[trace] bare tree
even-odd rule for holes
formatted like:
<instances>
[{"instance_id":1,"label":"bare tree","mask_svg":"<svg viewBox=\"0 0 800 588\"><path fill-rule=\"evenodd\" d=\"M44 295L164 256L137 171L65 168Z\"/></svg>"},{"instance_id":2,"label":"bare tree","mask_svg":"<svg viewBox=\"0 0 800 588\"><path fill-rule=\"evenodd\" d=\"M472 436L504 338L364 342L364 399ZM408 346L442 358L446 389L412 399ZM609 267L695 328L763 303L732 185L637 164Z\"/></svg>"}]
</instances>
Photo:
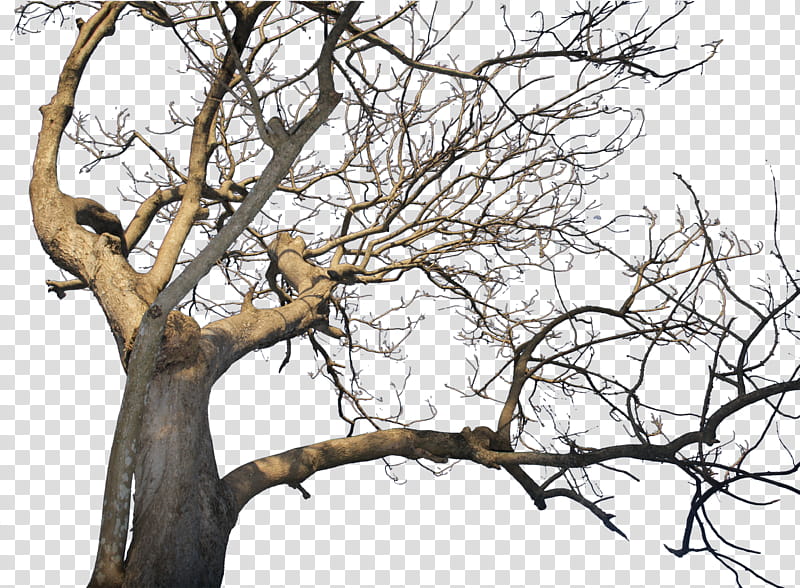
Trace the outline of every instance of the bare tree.
<instances>
[{"instance_id":1,"label":"bare tree","mask_svg":"<svg viewBox=\"0 0 800 588\"><path fill-rule=\"evenodd\" d=\"M656 65L676 47L660 44L659 35L688 8L684 2L668 20L640 19L631 31L614 31L615 18L632 4L624 1L581 5L565 16L533 13L520 31L507 24L510 44L476 64L446 53L446 40L459 20L446 22L411 2L389 16L371 16L357 3L279 3L29 2L19 8L18 32L87 8L52 100L45 106L30 188L34 225L45 252L69 277L47 283L61 299L73 290L89 289L106 315L128 378L108 466L99 545L91 586L219 585L227 542L240 510L258 493L285 484L308 496L304 483L316 472L345 464L400 456L432 469L453 459L508 472L540 510L564 497L584 507L614 534L626 537L593 489L593 473L601 466L625 475L627 459L669 464L685 472L696 484L681 544L669 549L676 555L705 550L738 577L742 569L775 586L739 558L707 512L710 498L722 495L748 501L736 488L752 481L797 493L787 481L799 468L789 447L790 466L762 472L748 461L781 419L794 418L785 401L800 385L797 369L775 378L771 363L787 340L796 339L794 303L800 292L793 272L778 248L771 252L781 268L782 285L764 284L747 293L734 288L727 277L732 263L763 252L718 227L687 179L675 174L690 204L668 227L647 209L598 221L585 192L642 131L639 115L606 99L635 79L665 84L713 59L719 42L710 42L701 59L663 71ZM311 345L345 429L342 437L263 457L220 476L209 431L208 406L211 387L236 361L254 351L282 344L287 351L276 372L292 361L292 345ZM186 69L205 81L205 89L192 115L170 104L169 133L188 138L186 152L170 152L151 130L129 129L124 109L110 129L82 115L74 100L81 77L97 48L127 14L172 32L186 49ZM497 421L455 432L428 430L414 412L381 412L359 365L370 354L402 361L401 345L419 324L413 308L425 299L457 309L466 323L453 337L472 347L491 347L500 359L499 369L477 360L463 367L470 376L467 386L451 391L498 406ZM152 154L149 172L129 171L137 212L125 227L98 194L67 195L59 187L58 152L65 137L90 154L85 170L121 161L135 149ZM690 392L690 406L674 407L650 376L652 360L666 349L710 354L704 386ZM631 278L627 298L576 305L558 288L578 260L603 259ZM623 441L596 446L591 431L573 430L542 399L601 404ZM760 437L731 458L718 432L725 422L758 402L769 408ZM415 275L425 284L379 313L367 312L363 301ZM638 223L643 229L637 257L623 256L608 238L620 227ZM316 52L294 70L285 56L310 33L318 42ZM625 345L629 372L607 371L602 358ZM200 283L206 275L225 282L232 299L215 299ZM554 75L569 77L569 91L551 90ZM130 499L135 480L132 539L128 547ZM617 124L610 138L596 127L605 120ZM326 138L340 147L321 154ZM525 286L532 273L540 289Z\"/></svg>"}]
</instances>

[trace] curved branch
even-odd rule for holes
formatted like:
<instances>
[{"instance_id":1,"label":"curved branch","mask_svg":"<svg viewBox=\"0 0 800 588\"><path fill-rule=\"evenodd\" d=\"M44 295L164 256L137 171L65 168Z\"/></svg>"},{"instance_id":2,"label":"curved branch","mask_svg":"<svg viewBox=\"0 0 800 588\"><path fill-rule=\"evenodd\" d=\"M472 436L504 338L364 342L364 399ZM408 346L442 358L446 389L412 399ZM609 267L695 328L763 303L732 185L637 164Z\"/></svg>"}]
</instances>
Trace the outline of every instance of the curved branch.
<instances>
[{"instance_id":1,"label":"curved branch","mask_svg":"<svg viewBox=\"0 0 800 588\"><path fill-rule=\"evenodd\" d=\"M482 426L474 431L467 429L459 433L405 429L382 430L351 437L340 438L290 450L277 455L262 458L241 466L224 477L223 481L232 491L236 506L240 510L255 495L274 486L285 484L297 486L317 472L346 464L378 459L394 455L411 459L428 459L442 464L451 459L469 460L492 468L526 465L548 466L560 469L585 467L616 459L624 458L663 463L675 462L677 453L687 446L701 442L708 444L716 443L716 429L721 422L739 410L772 396L793 390L800 390L800 380L768 386L743 397L737 397L716 411L702 429L685 434L666 444L623 444L585 452L553 453L532 451L526 452L495 451L491 447L495 434ZM557 496L566 496L575 500L577 495L557 489L542 491L542 500ZM596 508L591 508L611 530L622 533L610 523L609 515L600 516Z\"/></svg>"},{"instance_id":2,"label":"curved branch","mask_svg":"<svg viewBox=\"0 0 800 588\"><path fill-rule=\"evenodd\" d=\"M187 184L181 184L176 186L157 190L144 200L139 206L134 217L125 231L125 238L129 250L136 246L152 223L159 211L168 204L181 201L187 191ZM202 196L213 200L241 200L240 196L233 197L232 188L233 182L227 182L217 189L203 185ZM195 221L201 216L202 208L195 215Z\"/></svg>"},{"instance_id":3,"label":"curved branch","mask_svg":"<svg viewBox=\"0 0 800 588\"><path fill-rule=\"evenodd\" d=\"M77 90L84 70L102 40L114 33L116 21L125 6L123 2L107 2L81 27L74 45L62 69L56 91L50 102L40 108L43 118L35 155L29 191L35 229L44 249L55 264L76 277L83 283L90 284L107 317L122 356L146 306L138 287L138 274L125 262L123 245L117 239L121 237L121 229L115 216L92 199L75 199L60 190L58 180L58 153L61 140L72 115ZM76 281L68 281L62 289L60 284L50 284L58 295L78 285ZM84 229L81 224L94 227L96 234ZM106 235L110 230L114 238Z\"/></svg>"},{"instance_id":4,"label":"curved branch","mask_svg":"<svg viewBox=\"0 0 800 588\"><path fill-rule=\"evenodd\" d=\"M180 186L163 189L159 189L144 200L139 206L134 217L126 230L126 240L131 251L134 248L145 233L155 218L160 209L170 203L180 200L185 192L186 188L185 184Z\"/></svg>"},{"instance_id":5,"label":"curved branch","mask_svg":"<svg viewBox=\"0 0 800 588\"><path fill-rule=\"evenodd\" d=\"M107 2L80 28L78 37L65 63L60 75L56 92L49 104L39 108L44 118L35 155L33 167L33 182L46 182L51 189L57 188L57 157L61 138L72 114L76 92L86 66L102 39L113 34L117 18L125 6L125 2Z\"/></svg>"},{"instance_id":6,"label":"curved branch","mask_svg":"<svg viewBox=\"0 0 800 588\"><path fill-rule=\"evenodd\" d=\"M277 308L269 309L256 309L252 303L252 296L248 295L243 302L241 312L235 315L215 321L203 328L203 335L215 346L215 378L220 376L236 361L250 351L267 348L278 342L298 335L310 328L318 328L329 332L328 323L330 295L339 282L329 277L329 272L304 260L306 245L302 237L290 237L288 233L280 233L268 247L271 263L271 273L280 273L298 294L297 298Z\"/></svg>"},{"instance_id":7,"label":"curved branch","mask_svg":"<svg viewBox=\"0 0 800 588\"><path fill-rule=\"evenodd\" d=\"M33 172L29 190L35 229L46 252L58 266L81 278L86 278L89 253L99 239L79 227L72 199L59 189L57 165L60 142L73 112L76 92L86 65L102 39L113 34L116 20L123 8L125 3L108 2L82 27L59 77L58 87L50 102L40 108L43 119L33 163Z\"/></svg>"},{"instance_id":8,"label":"curved branch","mask_svg":"<svg viewBox=\"0 0 800 588\"><path fill-rule=\"evenodd\" d=\"M328 279L312 287L302 295L285 305L275 308L257 310L247 298L240 313L212 322L201 330L201 337L214 347L211 371L212 380L220 377L232 364L251 351L268 348L282 341L296 337L311 328L324 328L327 324L330 293L336 284Z\"/></svg>"},{"instance_id":9,"label":"curved branch","mask_svg":"<svg viewBox=\"0 0 800 588\"><path fill-rule=\"evenodd\" d=\"M619 311L598 306L589 305L573 309L558 316L541 329L535 336L519 346L515 354L513 379L498 422L497 432L507 449L511 450L511 433L510 426L517 408L523 385L531 373L527 366L533 352L550 334L556 327L566 321L571 320L583 314L590 313L604 314L619 318L626 318L626 312Z\"/></svg>"}]
</instances>

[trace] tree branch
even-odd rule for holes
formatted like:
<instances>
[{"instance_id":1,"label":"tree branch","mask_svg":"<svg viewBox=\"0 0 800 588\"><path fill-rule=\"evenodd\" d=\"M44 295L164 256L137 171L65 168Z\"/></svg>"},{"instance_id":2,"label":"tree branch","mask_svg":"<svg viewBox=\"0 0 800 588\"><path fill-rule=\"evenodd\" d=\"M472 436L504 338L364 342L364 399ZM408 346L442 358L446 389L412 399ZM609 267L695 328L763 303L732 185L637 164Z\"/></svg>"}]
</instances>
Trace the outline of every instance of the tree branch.
<instances>
[{"instance_id":1,"label":"tree branch","mask_svg":"<svg viewBox=\"0 0 800 588\"><path fill-rule=\"evenodd\" d=\"M246 45L249 36L255 25L259 12L266 9L267 5L262 4L260 9L253 8L237 15L237 24L232 36L232 44L228 49L222 64L210 86L203 104L194 122L189 159L188 179L185 192L181 199L181 204L159 249L155 262L147 275L147 279L155 291L161 291L171 278L180 253L194 223L202 194L206 181L206 169L210 158L209 141L215 118L223 97L230 88L230 82L236 70L236 58Z\"/></svg>"},{"instance_id":2,"label":"tree branch","mask_svg":"<svg viewBox=\"0 0 800 588\"><path fill-rule=\"evenodd\" d=\"M666 444L626 444L579 452L564 453L495 451L490 448L494 435L488 428L480 427L472 431L468 428L459 433L405 429L382 430L351 437L330 440L308 446L293 449L278 455L261 458L240 467L226 475L223 479L233 493L237 509L242 509L256 494L275 486L285 484L296 486L317 472L346 464L378 459L394 455L411 459L428 459L442 464L451 459L469 460L492 468L526 465L548 466L560 469L581 468L617 459L635 459L661 463L675 461L678 452L689 445L701 442L708 444L716 443L716 427L734 413L766 398L792 390L800 390L800 379L767 387L742 397L738 396L715 412L701 430L687 433ZM566 496L576 500L575 492L565 492L561 489L542 491L542 500L556 496ZM608 515L602 521L611 529L621 534L610 522Z\"/></svg>"},{"instance_id":3,"label":"tree branch","mask_svg":"<svg viewBox=\"0 0 800 588\"><path fill-rule=\"evenodd\" d=\"M215 379L219 377L234 363L249 352L270 347L281 341L293 338L304 333L311 328L319 328L324 329L327 324L330 293L336 284L328 279L315 285L287 304L275 308L265 309L257 309L248 301L244 301L240 313L213 322L204 327L201 332L202 338L214 346L215 352L212 357L211 377Z\"/></svg>"},{"instance_id":4,"label":"tree branch","mask_svg":"<svg viewBox=\"0 0 800 588\"><path fill-rule=\"evenodd\" d=\"M125 6L122 2L107 2L81 27L78 36L61 72L57 89L50 102L40 108L43 118L41 130L39 134L29 191L35 229L44 249L56 265L77 277L82 283L89 284L105 312L122 357L125 357L125 347L137 328L140 314L145 309L145 302L137 286L138 275L126 262L120 245L99 230L93 234L78 223L92 224L92 218L82 218L88 209L102 211L110 219L116 218L91 199L75 199L59 190L57 169L59 145L72 115L77 90L84 70L102 39L113 34L116 21ZM50 284L58 294L78 286L76 281L69 281L64 284ZM120 237L118 225L111 229L115 237ZM95 222L94 226L102 228L109 223Z\"/></svg>"}]
</instances>

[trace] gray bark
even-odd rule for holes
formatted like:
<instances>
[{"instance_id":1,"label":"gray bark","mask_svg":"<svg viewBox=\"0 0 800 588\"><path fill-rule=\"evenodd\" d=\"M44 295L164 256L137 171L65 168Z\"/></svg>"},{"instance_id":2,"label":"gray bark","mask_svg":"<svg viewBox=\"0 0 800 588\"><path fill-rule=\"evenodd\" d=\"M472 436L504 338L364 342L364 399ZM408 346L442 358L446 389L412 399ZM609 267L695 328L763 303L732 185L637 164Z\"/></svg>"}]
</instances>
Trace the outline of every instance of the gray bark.
<instances>
[{"instance_id":1,"label":"gray bark","mask_svg":"<svg viewBox=\"0 0 800 588\"><path fill-rule=\"evenodd\" d=\"M223 577L225 553L229 534L238 516L231 494L219 478L212 445L207 411L210 382L201 360L190 363L165 366L154 376L148 391L138 446L136 469L136 487L134 503L133 536L126 560L124 586L219 586Z\"/></svg>"}]
</instances>

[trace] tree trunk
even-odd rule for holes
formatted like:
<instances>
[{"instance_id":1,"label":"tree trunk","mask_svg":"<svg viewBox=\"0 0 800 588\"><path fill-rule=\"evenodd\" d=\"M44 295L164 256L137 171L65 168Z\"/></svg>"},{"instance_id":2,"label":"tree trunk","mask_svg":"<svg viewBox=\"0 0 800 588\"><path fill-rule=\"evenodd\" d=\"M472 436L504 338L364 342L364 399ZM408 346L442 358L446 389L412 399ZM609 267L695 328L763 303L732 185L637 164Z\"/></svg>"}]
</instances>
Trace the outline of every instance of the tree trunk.
<instances>
[{"instance_id":1,"label":"tree trunk","mask_svg":"<svg viewBox=\"0 0 800 588\"><path fill-rule=\"evenodd\" d=\"M192 362L158 367L149 387L137 451L133 537L126 561L124 586L219 586L223 577L225 552L229 535L237 517L231 494L219 479L208 422L208 399L211 386L203 361L197 358Z\"/></svg>"}]
</instances>

